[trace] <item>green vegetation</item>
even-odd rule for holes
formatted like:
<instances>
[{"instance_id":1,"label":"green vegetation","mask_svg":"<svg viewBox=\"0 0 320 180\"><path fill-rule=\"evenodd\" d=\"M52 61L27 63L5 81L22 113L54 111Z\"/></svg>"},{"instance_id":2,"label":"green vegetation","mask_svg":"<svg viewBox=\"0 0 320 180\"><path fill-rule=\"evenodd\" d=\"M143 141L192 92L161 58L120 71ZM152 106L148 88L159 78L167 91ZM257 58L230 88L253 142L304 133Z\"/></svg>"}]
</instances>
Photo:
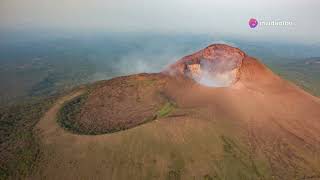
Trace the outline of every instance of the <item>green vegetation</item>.
<instances>
[{"instance_id":1,"label":"green vegetation","mask_svg":"<svg viewBox=\"0 0 320 180\"><path fill-rule=\"evenodd\" d=\"M24 177L28 175L32 171L36 164L37 157L39 154L39 147L35 137L33 133L33 128L40 118L48 109L52 104L56 98L46 98L48 99L36 100L35 102L21 103L13 105L0 108L0 179L14 178L15 179Z\"/></svg>"},{"instance_id":2,"label":"green vegetation","mask_svg":"<svg viewBox=\"0 0 320 180\"><path fill-rule=\"evenodd\" d=\"M175 171L171 170L172 171L169 171L167 178L169 180L180 180L181 179L181 175L179 171Z\"/></svg>"},{"instance_id":3,"label":"green vegetation","mask_svg":"<svg viewBox=\"0 0 320 180\"><path fill-rule=\"evenodd\" d=\"M77 97L68 102L66 102L59 112L58 117L58 123L63 127L66 129L75 133L82 134L89 134L93 135L97 134L95 131L87 132L78 124L76 120L77 118L76 116L80 113L81 109L81 107L87 99L88 93L84 93L84 94Z\"/></svg>"},{"instance_id":4,"label":"green vegetation","mask_svg":"<svg viewBox=\"0 0 320 180\"><path fill-rule=\"evenodd\" d=\"M319 58L315 58L315 60L311 58L303 60L283 63L279 62L273 63L270 64L270 68L280 76L283 78L292 82L306 91L316 96L320 96L320 67L319 63L311 63L314 62L319 61Z\"/></svg>"},{"instance_id":5,"label":"green vegetation","mask_svg":"<svg viewBox=\"0 0 320 180\"><path fill-rule=\"evenodd\" d=\"M204 178L204 180L213 180L213 178L209 175L205 175Z\"/></svg>"},{"instance_id":6,"label":"green vegetation","mask_svg":"<svg viewBox=\"0 0 320 180\"><path fill-rule=\"evenodd\" d=\"M171 112L173 111L175 106L174 105L173 103L169 102L168 102L156 113L156 117L159 118L161 118L166 116Z\"/></svg>"},{"instance_id":7,"label":"green vegetation","mask_svg":"<svg viewBox=\"0 0 320 180\"><path fill-rule=\"evenodd\" d=\"M240 143L237 143L232 139L223 135L220 137L222 142L223 147L224 157L222 162L217 163L218 167L219 165L220 172L227 172L225 175L230 175L221 179L270 179L269 175L270 172L267 171L268 167L263 163L256 159L253 159L249 152L245 147L240 145ZM233 173L236 171L238 173ZM234 171L232 172L228 172L229 171Z\"/></svg>"}]
</instances>

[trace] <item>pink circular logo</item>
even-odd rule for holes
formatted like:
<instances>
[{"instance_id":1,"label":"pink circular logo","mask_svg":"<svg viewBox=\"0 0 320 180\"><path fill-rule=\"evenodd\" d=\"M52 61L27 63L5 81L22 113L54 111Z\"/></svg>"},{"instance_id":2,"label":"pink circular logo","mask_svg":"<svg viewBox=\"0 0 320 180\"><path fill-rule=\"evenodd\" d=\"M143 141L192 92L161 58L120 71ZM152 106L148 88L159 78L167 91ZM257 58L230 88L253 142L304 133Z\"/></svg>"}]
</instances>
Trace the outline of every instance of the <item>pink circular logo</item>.
<instances>
[{"instance_id":1,"label":"pink circular logo","mask_svg":"<svg viewBox=\"0 0 320 180\"><path fill-rule=\"evenodd\" d=\"M254 28L258 25L258 21L254 18L252 18L249 20L249 24L250 28Z\"/></svg>"}]
</instances>

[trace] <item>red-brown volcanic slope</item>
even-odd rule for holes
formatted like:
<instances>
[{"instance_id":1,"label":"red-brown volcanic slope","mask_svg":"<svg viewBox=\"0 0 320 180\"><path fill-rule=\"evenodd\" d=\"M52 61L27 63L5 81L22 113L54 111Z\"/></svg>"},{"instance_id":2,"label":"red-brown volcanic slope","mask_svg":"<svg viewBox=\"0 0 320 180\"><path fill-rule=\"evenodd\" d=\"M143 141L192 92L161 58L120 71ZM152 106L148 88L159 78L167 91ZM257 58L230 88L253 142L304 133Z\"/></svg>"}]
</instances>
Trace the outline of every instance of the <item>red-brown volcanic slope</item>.
<instances>
[{"instance_id":1,"label":"red-brown volcanic slope","mask_svg":"<svg viewBox=\"0 0 320 180\"><path fill-rule=\"evenodd\" d=\"M168 67L164 72L179 79L167 87L167 93L181 106L195 106L200 107L207 106L213 110L218 107L229 118L240 126L247 132L249 143L252 149L253 153L261 153L266 154L275 174L287 173L292 175L296 171L302 170L306 172L307 176L313 176L315 172L319 174L320 168L319 150L320 144L320 103L319 99L305 92L298 87L282 79L276 75L256 59L247 55L238 49L223 45L212 45L192 55L184 57L176 63ZM185 79L184 72L186 64L194 63L198 63L200 58L210 58L216 55L217 51L220 55L227 56L231 54L239 54L237 65L233 67L238 70L236 81L230 87L216 88L205 87L196 83L188 87L181 79Z\"/></svg>"},{"instance_id":2,"label":"red-brown volcanic slope","mask_svg":"<svg viewBox=\"0 0 320 180\"><path fill-rule=\"evenodd\" d=\"M205 49L182 59L163 72L181 72L183 66L190 61L196 61L201 56L205 57L215 56L215 51L219 50L227 54L232 53L239 53L243 58L238 63L239 65L235 67L238 71L236 82L229 87L221 88L211 88L196 84L189 88L184 89L184 86L172 86L178 89L169 92L176 101L182 101L186 104L207 104L220 102L227 109L229 113L234 114L238 119L242 119L251 125L255 125L255 130L260 127L259 132L270 131L273 125L282 128L281 133L285 132L306 143L315 145L319 145L320 139L320 103L319 99L305 92L298 87L282 79L276 75L256 59L245 54L238 49L223 45L211 45ZM176 76L178 79L183 78L183 74ZM269 137L276 136L272 132Z\"/></svg>"},{"instance_id":3,"label":"red-brown volcanic slope","mask_svg":"<svg viewBox=\"0 0 320 180\"><path fill-rule=\"evenodd\" d=\"M54 142L59 145L54 146L61 156L60 160L50 162L62 168L69 167L69 161L78 160L77 167L87 170L86 163L89 161L97 167L101 167L100 162L113 162L110 167L114 177L125 177L127 171L132 167L145 170L149 167L149 172L156 172L161 177L166 177L166 173L185 179L193 177L203 177L207 173L212 177L240 179L240 175L243 179L287 179L320 178L320 103L319 99L305 92L298 87L282 79L276 75L256 59L247 55L239 49L224 45L216 44L183 58L160 73L154 74L142 74L118 78L102 82L90 92L87 100L83 106L77 123L90 130L95 129L101 133L114 129L129 129L118 133L93 136L69 135L62 131L52 132L55 136L49 133L43 136L48 137L48 142ZM206 75L226 77L232 83L222 87L209 87L196 82L203 74L203 68L208 71ZM175 106L173 111L169 115L137 127L158 112L167 101L174 102ZM87 152L92 147L100 161L89 158L90 153L82 159L72 156L78 152ZM39 125L44 133L51 126L48 119ZM57 148L66 146L73 150L69 155L64 151ZM70 136L70 140L64 144L62 139ZM129 157L131 161L124 160L120 161L122 156ZM134 174L141 175L140 170L135 169ZM98 156L99 152L103 153L109 149L109 153ZM156 162L152 166L146 162ZM49 166L48 175L52 171ZM74 169L76 173L80 169Z\"/></svg>"}]
</instances>

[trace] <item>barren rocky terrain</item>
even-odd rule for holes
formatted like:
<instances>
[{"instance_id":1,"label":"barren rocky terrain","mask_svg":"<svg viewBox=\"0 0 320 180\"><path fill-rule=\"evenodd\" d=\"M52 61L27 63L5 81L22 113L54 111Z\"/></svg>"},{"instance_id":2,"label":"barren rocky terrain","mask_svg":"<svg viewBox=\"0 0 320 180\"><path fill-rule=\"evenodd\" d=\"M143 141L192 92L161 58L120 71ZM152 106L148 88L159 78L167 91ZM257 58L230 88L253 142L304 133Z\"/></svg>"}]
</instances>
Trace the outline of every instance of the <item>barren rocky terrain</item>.
<instances>
[{"instance_id":1,"label":"barren rocky terrain","mask_svg":"<svg viewBox=\"0 0 320 180\"><path fill-rule=\"evenodd\" d=\"M58 100L39 122L34 130L41 143L41 155L39 166L30 179L192 179L320 179L320 100L277 76L258 60L237 49L224 45L212 45L205 49L182 59L162 72L153 74L141 74L116 78L111 80L98 82L87 88L67 95ZM208 86L197 81L203 75L202 71L208 71L213 77L217 72L222 73L236 72L228 86L216 87ZM217 67L207 68L200 61L212 62L221 60L238 62L222 69ZM235 58L234 51L241 55ZM196 68L187 66L199 64ZM69 114L64 113L69 107ZM81 96L80 101L74 101Z\"/></svg>"}]
</instances>

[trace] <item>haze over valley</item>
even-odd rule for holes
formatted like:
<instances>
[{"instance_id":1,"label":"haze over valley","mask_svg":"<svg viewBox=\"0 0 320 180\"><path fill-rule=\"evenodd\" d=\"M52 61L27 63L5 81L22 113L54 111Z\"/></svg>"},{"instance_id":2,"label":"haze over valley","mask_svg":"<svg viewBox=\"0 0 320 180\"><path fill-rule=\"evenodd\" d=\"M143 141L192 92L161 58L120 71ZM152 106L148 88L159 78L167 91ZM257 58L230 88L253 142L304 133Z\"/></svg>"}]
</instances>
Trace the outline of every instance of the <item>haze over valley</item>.
<instances>
[{"instance_id":1,"label":"haze over valley","mask_svg":"<svg viewBox=\"0 0 320 180\"><path fill-rule=\"evenodd\" d=\"M220 1L204 0L163 0L159 1L139 0L90 0L51 0L0 0L0 179L54 179L167 180L289 180L320 179L320 32L319 14L320 0L259 0Z\"/></svg>"}]
</instances>

